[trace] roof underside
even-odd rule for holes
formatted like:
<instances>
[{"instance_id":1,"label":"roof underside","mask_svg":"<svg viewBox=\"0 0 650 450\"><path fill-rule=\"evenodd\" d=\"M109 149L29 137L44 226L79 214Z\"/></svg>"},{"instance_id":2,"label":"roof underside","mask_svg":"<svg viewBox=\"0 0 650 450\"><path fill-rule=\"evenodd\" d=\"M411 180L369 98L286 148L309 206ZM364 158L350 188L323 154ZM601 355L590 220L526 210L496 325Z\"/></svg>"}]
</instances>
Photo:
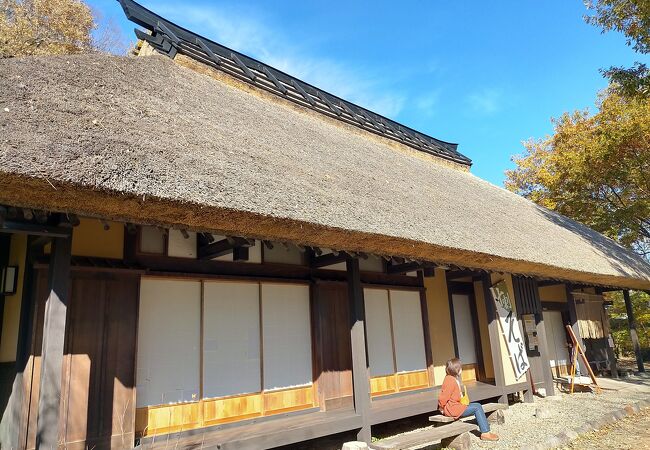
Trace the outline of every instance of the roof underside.
<instances>
[{"instance_id":1,"label":"roof underside","mask_svg":"<svg viewBox=\"0 0 650 450\"><path fill-rule=\"evenodd\" d=\"M650 289L650 267L644 260L588 228L463 171L438 164L412 150L267 94L246 90L190 70L160 56L133 58L86 55L0 60L0 83L5 89L0 101L0 203L134 222L179 227L222 234L287 241L307 245L396 256L508 272L641 289Z\"/></svg>"},{"instance_id":2,"label":"roof underside","mask_svg":"<svg viewBox=\"0 0 650 450\"><path fill-rule=\"evenodd\" d=\"M131 0L119 0L128 19L148 30L151 34L135 29L137 37L147 42L160 53L173 58L179 53L183 54L253 85L271 92L286 99L321 113L409 146L417 150L466 166L471 166L471 160L457 151L457 145L439 140L407 127L324 91L263 63L228 48L183 28L159 16Z\"/></svg>"}]
</instances>

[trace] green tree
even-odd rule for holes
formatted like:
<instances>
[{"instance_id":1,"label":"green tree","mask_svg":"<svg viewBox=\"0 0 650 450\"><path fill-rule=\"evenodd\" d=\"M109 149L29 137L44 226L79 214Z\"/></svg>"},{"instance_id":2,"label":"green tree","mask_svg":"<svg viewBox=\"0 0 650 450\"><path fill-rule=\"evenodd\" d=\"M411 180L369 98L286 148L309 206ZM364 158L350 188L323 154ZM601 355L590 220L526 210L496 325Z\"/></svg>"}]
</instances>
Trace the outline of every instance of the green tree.
<instances>
[{"instance_id":1,"label":"green tree","mask_svg":"<svg viewBox=\"0 0 650 450\"><path fill-rule=\"evenodd\" d=\"M609 309L611 330L616 347L616 351L618 355L634 355L628 324L626 307L623 298L622 293L619 292L607 293L608 298L613 300L613 304ZM631 302L637 325L637 332L641 348L646 350L650 349L650 308L648 303L650 302L650 296L641 292L632 291L631 294ZM646 355L646 360L650 355Z\"/></svg>"},{"instance_id":2,"label":"green tree","mask_svg":"<svg viewBox=\"0 0 650 450\"><path fill-rule=\"evenodd\" d=\"M627 44L640 54L648 54L650 50L650 0L597 0L585 2L587 7L594 14L585 16L586 22L599 27L605 32L615 30L623 33L627 39ZM631 96L640 96L646 98L650 97L650 69L647 65L637 61L632 68L618 67L613 67L603 70L604 75L609 78L612 83L622 95Z\"/></svg>"},{"instance_id":3,"label":"green tree","mask_svg":"<svg viewBox=\"0 0 650 450\"><path fill-rule=\"evenodd\" d=\"M110 51L114 53L125 53L126 49L125 41L118 28L109 21L103 20L92 12L87 4L79 0L0 0L0 57L9 57L43 55L72 54L93 51Z\"/></svg>"},{"instance_id":4,"label":"green tree","mask_svg":"<svg viewBox=\"0 0 650 450\"><path fill-rule=\"evenodd\" d=\"M564 114L554 121L554 134L543 139L525 142L526 153L513 158L517 168L506 172L506 188L524 196L541 205L579 221L648 257L650 253L650 101L637 97L624 97L612 91L604 92L599 100L597 113L591 116L587 110Z\"/></svg>"}]
</instances>

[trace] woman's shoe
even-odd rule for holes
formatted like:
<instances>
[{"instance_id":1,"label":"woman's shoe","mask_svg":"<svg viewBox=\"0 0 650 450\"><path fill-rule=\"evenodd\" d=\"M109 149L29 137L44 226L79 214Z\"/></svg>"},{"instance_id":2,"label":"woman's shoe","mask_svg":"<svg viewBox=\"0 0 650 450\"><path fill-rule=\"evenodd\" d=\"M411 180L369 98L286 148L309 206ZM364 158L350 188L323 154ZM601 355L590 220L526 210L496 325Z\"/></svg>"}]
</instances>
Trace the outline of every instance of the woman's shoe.
<instances>
[{"instance_id":1,"label":"woman's shoe","mask_svg":"<svg viewBox=\"0 0 650 450\"><path fill-rule=\"evenodd\" d=\"M493 433L487 432L489 433L483 433L480 435L480 439L486 441L497 441L499 440L499 436Z\"/></svg>"}]
</instances>

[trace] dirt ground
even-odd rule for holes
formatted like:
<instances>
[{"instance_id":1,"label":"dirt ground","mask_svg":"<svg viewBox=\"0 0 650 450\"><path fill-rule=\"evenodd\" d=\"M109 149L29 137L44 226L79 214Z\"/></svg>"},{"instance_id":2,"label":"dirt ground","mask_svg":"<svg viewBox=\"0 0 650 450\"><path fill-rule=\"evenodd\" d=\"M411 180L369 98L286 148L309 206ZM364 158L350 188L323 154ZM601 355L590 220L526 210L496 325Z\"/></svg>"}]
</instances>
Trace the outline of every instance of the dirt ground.
<instances>
[{"instance_id":1,"label":"dirt ground","mask_svg":"<svg viewBox=\"0 0 650 450\"><path fill-rule=\"evenodd\" d=\"M609 425L600 430L589 433L581 436L574 441L568 446L562 449L580 450L585 449L650 449L650 409L646 409L638 414L627 417L611 425Z\"/></svg>"}]
</instances>

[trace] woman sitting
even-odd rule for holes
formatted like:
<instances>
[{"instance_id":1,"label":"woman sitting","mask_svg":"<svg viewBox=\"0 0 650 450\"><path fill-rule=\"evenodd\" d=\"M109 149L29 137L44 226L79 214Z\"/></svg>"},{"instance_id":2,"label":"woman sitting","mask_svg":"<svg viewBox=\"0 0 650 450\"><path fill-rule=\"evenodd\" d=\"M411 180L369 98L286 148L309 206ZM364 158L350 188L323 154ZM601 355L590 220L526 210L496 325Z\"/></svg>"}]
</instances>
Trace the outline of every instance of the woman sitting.
<instances>
[{"instance_id":1,"label":"woman sitting","mask_svg":"<svg viewBox=\"0 0 650 450\"><path fill-rule=\"evenodd\" d=\"M480 436L481 440L492 441L496 441L499 439L498 435L490 432L490 428L483 408L480 403L470 403L467 405L461 403L461 397L460 380L462 369L462 364L459 358L454 358L447 361L446 366L446 376L443 382L441 390L439 394L439 410L446 416L454 418L455 420L461 417L475 416L481 434Z\"/></svg>"}]
</instances>

